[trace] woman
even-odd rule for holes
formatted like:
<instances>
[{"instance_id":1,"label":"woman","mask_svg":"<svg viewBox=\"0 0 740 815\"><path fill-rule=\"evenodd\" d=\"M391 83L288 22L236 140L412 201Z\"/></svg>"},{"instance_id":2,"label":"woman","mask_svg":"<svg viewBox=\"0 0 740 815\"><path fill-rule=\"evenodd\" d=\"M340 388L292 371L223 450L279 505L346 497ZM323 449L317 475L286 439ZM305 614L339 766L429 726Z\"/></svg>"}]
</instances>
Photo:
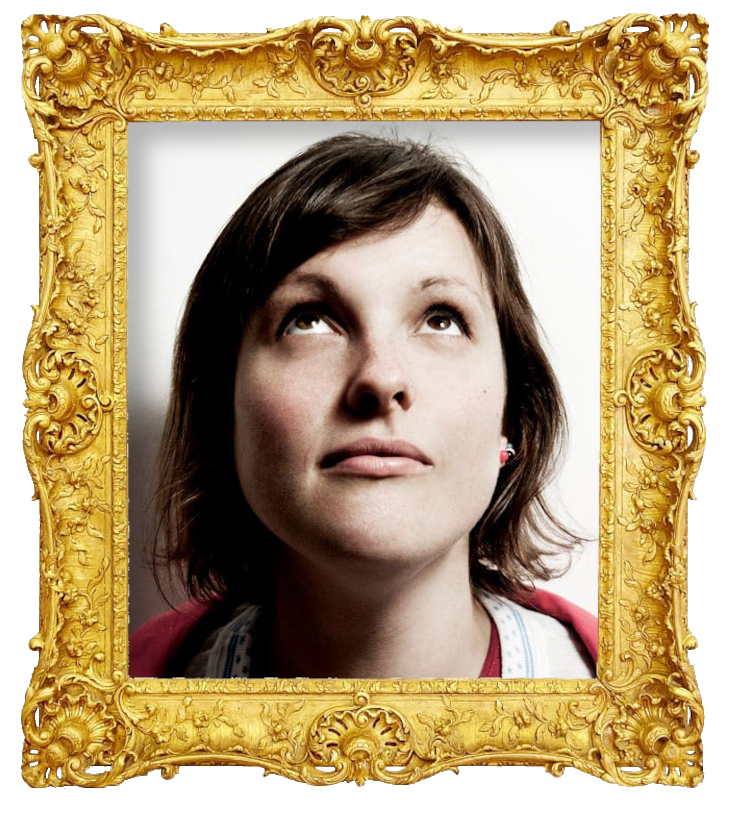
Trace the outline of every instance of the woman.
<instances>
[{"instance_id":1,"label":"woman","mask_svg":"<svg viewBox=\"0 0 740 815\"><path fill-rule=\"evenodd\" d=\"M217 240L194 281L178 338L170 409L160 463L160 518L165 562L182 569L194 602L152 620L131 638L131 675L371 677L594 676L596 629L594 618L557 597L530 589L532 578L550 578L546 555L578 543L547 508L542 495L564 432L565 420L559 392L538 338L535 317L521 287L513 247L490 201L448 158L428 145L350 133L317 143L286 163L250 195Z\"/></svg>"}]
</instances>

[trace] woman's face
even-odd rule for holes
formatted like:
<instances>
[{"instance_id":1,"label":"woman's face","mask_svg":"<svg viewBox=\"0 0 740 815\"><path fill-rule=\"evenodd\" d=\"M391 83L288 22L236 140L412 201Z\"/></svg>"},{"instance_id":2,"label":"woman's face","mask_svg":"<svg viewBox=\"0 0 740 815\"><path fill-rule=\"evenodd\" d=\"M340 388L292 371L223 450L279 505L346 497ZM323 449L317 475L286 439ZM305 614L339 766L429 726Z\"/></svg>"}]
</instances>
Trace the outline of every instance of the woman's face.
<instances>
[{"instance_id":1,"label":"woman's face","mask_svg":"<svg viewBox=\"0 0 740 815\"><path fill-rule=\"evenodd\" d=\"M505 380L501 345L489 290L475 250L456 216L442 207L432 206L403 230L364 235L318 253L285 277L250 322L241 344L235 381L235 454L240 483L246 499L263 523L291 549L317 563L336 564L338 559L399 565L414 563L421 567L456 549L467 557L468 534L487 508L492 497L506 440L501 435Z\"/></svg>"}]
</instances>

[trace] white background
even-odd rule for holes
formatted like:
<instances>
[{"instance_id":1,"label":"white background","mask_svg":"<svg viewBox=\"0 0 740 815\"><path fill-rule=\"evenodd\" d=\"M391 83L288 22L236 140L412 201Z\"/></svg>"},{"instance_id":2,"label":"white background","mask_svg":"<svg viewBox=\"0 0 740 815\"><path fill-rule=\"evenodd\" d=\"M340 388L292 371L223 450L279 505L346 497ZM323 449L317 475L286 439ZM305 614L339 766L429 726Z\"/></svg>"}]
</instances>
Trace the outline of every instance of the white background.
<instances>
[{"instance_id":1,"label":"white background","mask_svg":"<svg viewBox=\"0 0 740 815\"><path fill-rule=\"evenodd\" d=\"M571 429L569 449L551 493L551 502L573 529L588 539L565 578L548 583L547 587L597 614L600 315L600 162L599 122L404 122L394 127L400 136L431 142L471 163L470 172L499 209L520 253L523 280L544 332L545 345L563 391ZM141 554L152 528L150 479L166 407L174 341L189 284L220 229L249 192L274 169L310 143L344 131L391 132L391 125L380 123L286 122L168 123L135 123L129 127L128 344L129 477L131 564L131 631L166 607ZM564 184L559 168L568 167L568 184Z\"/></svg>"}]
</instances>

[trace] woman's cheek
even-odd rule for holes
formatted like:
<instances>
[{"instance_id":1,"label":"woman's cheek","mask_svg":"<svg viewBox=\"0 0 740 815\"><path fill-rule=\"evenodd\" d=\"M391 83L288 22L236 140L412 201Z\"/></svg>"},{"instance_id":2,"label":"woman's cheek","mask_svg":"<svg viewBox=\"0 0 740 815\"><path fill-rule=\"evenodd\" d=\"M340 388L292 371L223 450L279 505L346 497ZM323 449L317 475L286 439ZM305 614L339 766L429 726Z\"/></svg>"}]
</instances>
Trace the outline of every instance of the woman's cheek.
<instances>
[{"instance_id":1,"label":"woman's cheek","mask_svg":"<svg viewBox=\"0 0 740 815\"><path fill-rule=\"evenodd\" d=\"M454 430L450 428L450 438L456 438L458 447L458 464L463 467L472 488L482 489L492 494L498 477L504 392L503 381L491 381L476 390L468 390L465 400L458 406Z\"/></svg>"},{"instance_id":2,"label":"woman's cheek","mask_svg":"<svg viewBox=\"0 0 740 815\"><path fill-rule=\"evenodd\" d=\"M274 368L260 376L251 375L237 392L236 417L237 455L273 468L303 459L312 441L312 420L315 416L317 396L316 390L310 379L287 375L276 377Z\"/></svg>"}]
</instances>

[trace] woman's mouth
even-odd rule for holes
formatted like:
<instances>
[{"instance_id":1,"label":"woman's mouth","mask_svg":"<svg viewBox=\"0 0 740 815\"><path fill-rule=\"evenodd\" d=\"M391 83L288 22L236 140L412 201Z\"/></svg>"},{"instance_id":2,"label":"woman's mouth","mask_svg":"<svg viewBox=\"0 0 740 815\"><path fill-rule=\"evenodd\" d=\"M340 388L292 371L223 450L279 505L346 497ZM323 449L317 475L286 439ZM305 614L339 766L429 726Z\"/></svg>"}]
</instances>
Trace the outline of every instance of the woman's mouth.
<instances>
[{"instance_id":1,"label":"woman's mouth","mask_svg":"<svg viewBox=\"0 0 740 815\"><path fill-rule=\"evenodd\" d=\"M406 441L390 439L364 438L333 451L322 459L321 468L337 474L358 475L379 478L419 474L432 468L432 461L418 448Z\"/></svg>"}]
</instances>

